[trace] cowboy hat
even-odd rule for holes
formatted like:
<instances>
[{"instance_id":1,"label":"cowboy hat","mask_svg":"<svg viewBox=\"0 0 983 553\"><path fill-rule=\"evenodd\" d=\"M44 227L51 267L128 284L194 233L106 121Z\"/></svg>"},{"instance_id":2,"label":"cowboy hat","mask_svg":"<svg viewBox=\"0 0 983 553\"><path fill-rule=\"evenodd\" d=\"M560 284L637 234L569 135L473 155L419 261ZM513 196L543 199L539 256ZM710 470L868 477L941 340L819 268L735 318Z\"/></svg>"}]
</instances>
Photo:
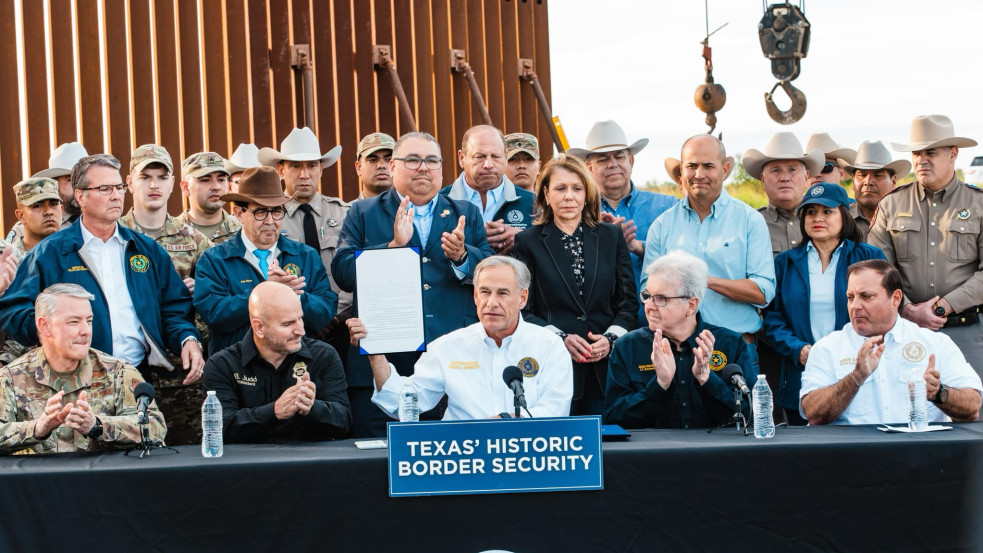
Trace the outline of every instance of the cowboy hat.
<instances>
[{"instance_id":1,"label":"cowboy hat","mask_svg":"<svg viewBox=\"0 0 983 553\"><path fill-rule=\"evenodd\" d=\"M681 174L681 161L674 158L666 158L664 162L664 166L670 177L676 184L680 184ZM722 180L726 180L730 175L736 165L735 159L731 156L727 156L724 160L724 164L730 164L728 169Z\"/></svg>"},{"instance_id":2,"label":"cowboy hat","mask_svg":"<svg viewBox=\"0 0 983 553\"><path fill-rule=\"evenodd\" d=\"M63 143L55 149L49 159L48 168L31 176L35 178L50 178L55 179L62 176L67 176L71 174L71 170L78 161L84 157L88 156L86 149L78 142Z\"/></svg>"},{"instance_id":3,"label":"cowboy hat","mask_svg":"<svg viewBox=\"0 0 983 553\"><path fill-rule=\"evenodd\" d=\"M339 158L343 147L339 145L322 155L318 141L311 128L305 127L301 129L294 128L282 142L280 151L267 147L260 149L257 156L259 162L266 166L274 166L281 161L321 161L323 167L332 166Z\"/></svg>"},{"instance_id":4,"label":"cowboy hat","mask_svg":"<svg viewBox=\"0 0 983 553\"><path fill-rule=\"evenodd\" d=\"M622 128L612 120L595 122L586 139L586 148L570 148L565 152L585 160L590 154L610 152L627 149L633 154L640 152L650 141L646 138L642 138L629 145L627 143L627 138Z\"/></svg>"},{"instance_id":5,"label":"cowboy hat","mask_svg":"<svg viewBox=\"0 0 983 553\"><path fill-rule=\"evenodd\" d=\"M891 143L895 151L911 152L946 146L965 147L973 147L979 143L969 138L955 136L952 120L943 115L924 115L915 117L911 125L910 134L910 144Z\"/></svg>"},{"instance_id":6,"label":"cowboy hat","mask_svg":"<svg viewBox=\"0 0 983 553\"><path fill-rule=\"evenodd\" d=\"M245 143L241 143L229 158L224 161L225 169L231 174L242 172L249 168L262 166L257 157L259 150L254 144Z\"/></svg>"},{"instance_id":7,"label":"cowboy hat","mask_svg":"<svg viewBox=\"0 0 983 553\"><path fill-rule=\"evenodd\" d=\"M844 159L852 161L856 155L856 151L848 148L841 148L831 137L828 133L814 133L809 139L806 146L805 151L809 152L815 149L820 149L824 154L827 159Z\"/></svg>"},{"instance_id":8,"label":"cowboy hat","mask_svg":"<svg viewBox=\"0 0 983 553\"><path fill-rule=\"evenodd\" d=\"M908 174L912 167L911 161L903 160L892 161L890 153L880 140L873 142L865 140L858 149L855 159L852 163L845 159L838 159L839 166L852 174L856 170L876 170L885 169L890 171L897 176L903 176Z\"/></svg>"},{"instance_id":9,"label":"cowboy hat","mask_svg":"<svg viewBox=\"0 0 983 553\"><path fill-rule=\"evenodd\" d=\"M291 200L284 195L281 180L275 168L263 166L246 169L240 179L238 187L238 193L230 193L220 196L220 201L237 202L252 202L268 207L280 206Z\"/></svg>"},{"instance_id":10,"label":"cowboy hat","mask_svg":"<svg viewBox=\"0 0 983 553\"><path fill-rule=\"evenodd\" d=\"M755 149L749 149L744 153L743 162L745 169L750 176L759 180L765 165L769 162L777 160L789 160L800 161L804 163L809 174L818 175L825 164L825 154L818 148L803 154L803 148L797 138L791 132L779 132L772 137L762 152Z\"/></svg>"}]
</instances>

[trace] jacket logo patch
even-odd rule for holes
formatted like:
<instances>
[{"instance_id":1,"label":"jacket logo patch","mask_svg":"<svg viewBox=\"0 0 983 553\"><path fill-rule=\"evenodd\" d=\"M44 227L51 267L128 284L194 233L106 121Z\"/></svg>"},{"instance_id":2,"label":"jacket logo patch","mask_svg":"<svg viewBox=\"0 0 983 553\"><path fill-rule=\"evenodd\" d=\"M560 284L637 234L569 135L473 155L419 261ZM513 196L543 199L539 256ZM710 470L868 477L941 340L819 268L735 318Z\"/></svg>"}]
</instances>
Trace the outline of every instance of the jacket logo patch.
<instances>
[{"instance_id":1,"label":"jacket logo patch","mask_svg":"<svg viewBox=\"0 0 983 553\"><path fill-rule=\"evenodd\" d=\"M638 365L638 370L641 371L654 371L655 369L654 365L652 364L645 364L641 365Z\"/></svg>"},{"instance_id":2,"label":"jacket logo patch","mask_svg":"<svg viewBox=\"0 0 983 553\"><path fill-rule=\"evenodd\" d=\"M478 369L479 367L479 361L451 361L448 365L449 369L463 370Z\"/></svg>"},{"instance_id":3,"label":"jacket logo patch","mask_svg":"<svg viewBox=\"0 0 983 553\"><path fill-rule=\"evenodd\" d=\"M534 358L526 357L520 360L517 365L525 378L530 378L536 376L539 370L539 364Z\"/></svg>"},{"instance_id":4,"label":"jacket logo patch","mask_svg":"<svg viewBox=\"0 0 983 553\"><path fill-rule=\"evenodd\" d=\"M722 352L718 350L713 350L709 360L709 368L714 371L720 371L727 363L727 359L726 355Z\"/></svg>"},{"instance_id":5,"label":"jacket logo patch","mask_svg":"<svg viewBox=\"0 0 983 553\"><path fill-rule=\"evenodd\" d=\"M135 255L130 258L129 262L131 267L133 271L142 273L147 271L149 267L149 260L146 256L142 255Z\"/></svg>"},{"instance_id":6,"label":"jacket logo patch","mask_svg":"<svg viewBox=\"0 0 983 553\"><path fill-rule=\"evenodd\" d=\"M511 210L507 213L506 218L508 222L513 224L523 222L524 216L522 212L518 210Z\"/></svg>"},{"instance_id":7,"label":"jacket logo patch","mask_svg":"<svg viewBox=\"0 0 983 553\"><path fill-rule=\"evenodd\" d=\"M289 263L282 268L287 273L296 276L300 276L301 272L300 268L295 264Z\"/></svg>"},{"instance_id":8,"label":"jacket logo patch","mask_svg":"<svg viewBox=\"0 0 983 553\"><path fill-rule=\"evenodd\" d=\"M84 266L79 265L75 265L75 266L70 267L66 270L69 272L86 271L88 271L88 268Z\"/></svg>"},{"instance_id":9,"label":"jacket logo patch","mask_svg":"<svg viewBox=\"0 0 983 553\"><path fill-rule=\"evenodd\" d=\"M253 279L242 279L244 280L240 280L240 284L252 283L253 281Z\"/></svg>"},{"instance_id":10,"label":"jacket logo patch","mask_svg":"<svg viewBox=\"0 0 983 553\"><path fill-rule=\"evenodd\" d=\"M254 376L249 376L241 375L238 373L232 373L237 383L238 384L244 386L256 386L258 381L258 377Z\"/></svg>"}]
</instances>

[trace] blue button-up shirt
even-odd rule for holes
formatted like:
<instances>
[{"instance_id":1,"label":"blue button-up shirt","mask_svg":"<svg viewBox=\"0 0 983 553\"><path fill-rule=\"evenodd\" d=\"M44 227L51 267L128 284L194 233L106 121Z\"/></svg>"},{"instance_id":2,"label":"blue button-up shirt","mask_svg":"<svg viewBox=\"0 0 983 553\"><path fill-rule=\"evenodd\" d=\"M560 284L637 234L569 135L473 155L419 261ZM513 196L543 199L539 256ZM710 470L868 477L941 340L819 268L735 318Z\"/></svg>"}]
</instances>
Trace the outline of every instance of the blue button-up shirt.
<instances>
[{"instance_id":1,"label":"blue button-up shirt","mask_svg":"<svg viewBox=\"0 0 983 553\"><path fill-rule=\"evenodd\" d=\"M414 208L414 216L413 223L421 239L421 243L425 246L427 243L433 220L433 211L438 199L438 195L435 195L426 205L420 206L415 205L411 202L407 209ZM401 202L405 197L396 192Z\"/></svg>"},{"instance_id":2,"label":"blue button-up shirt","mask_svg":"<svg viewBox=\"0 0 983 553\"><path fill-rule=\"evenodd\" d=\"M816 341L837 329L835 324L836 316L835 286L836 282L838 259L843 246L842 241L831 255L831 260L824 273L819 253L810 239L806 244L807 252L807 263L809 274L809 309L810 323L813 336Z\"/></svg>"},{"instance_id":3,"label":"blue button-up shirt","mask_svg":"<svg viewBox=\"0 0 983 553\"><path fill-rule=\"evenodd\" d=\"M484 222L488 223L495 220L495 216L505 203L507 199L515 199L514 186L504 175L500 184L494 188L486 192L485 205L482 204L481 194L467 183L465 175L463 171L451 186L455 188L460 187L466 200L474 205L481 211Z\"/></svg>"},{"instance_id":4,"label":"blue button-up shirt","mask_svg":"<svg viewBox=\"0 0 983 553\"><path fill-rule=\"evenodd\" d=\"M709 215L702 222L697 212L691 208L687 198L658 218L652 225L647 236L643 268L647 267L660 256L673 250L683 250L707 262L710 276L734 280L750 279L759 287L765 298L765 303L757 306L732 300L711 290L707 291L700 308L701 315L710 323L742 333L754 333L762 326L756 307L767 305L775 296L775 270L767 225L762 215L743 202L730 198L725 190L721 190L720 196L713 204ZM647 275L643 274L641 287L647 280Z\"/></svg>"},{"instance_id":5,"label":"blue button-up shirt","mask_svg":"<svg viewBox=\"0 0 983 553\"><path fill-rule=\"evenodd\" d=\"M613 209L605 198L601 198L601 210L610 213L617 217L624 217L626 221L633 220L636 227L636 238L644 243L651 224L662 214L679 202L677 198L668 195L638 190L632 182L629 194L622 198L617 207ZM641 286L641 271L643 264L643 258L632 253L631 256L636 285ZM640 320L644 320L644 315L640 315Z\"/></svg>"}]
</instances>

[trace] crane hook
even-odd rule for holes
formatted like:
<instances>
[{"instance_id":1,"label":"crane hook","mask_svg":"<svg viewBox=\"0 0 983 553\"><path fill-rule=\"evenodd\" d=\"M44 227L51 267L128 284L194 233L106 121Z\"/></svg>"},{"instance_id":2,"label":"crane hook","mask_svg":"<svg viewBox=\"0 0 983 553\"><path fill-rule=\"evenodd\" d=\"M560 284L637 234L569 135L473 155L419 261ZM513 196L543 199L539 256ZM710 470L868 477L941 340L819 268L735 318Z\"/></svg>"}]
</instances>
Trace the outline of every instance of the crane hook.
<instances>
[{"instance_id":1,"label":"crane hook","mask_svg":"<svg viewBox=\"0 0 983 553\"><path fill-rule=\"evenodd\" d=\"M772 89L772 90L764 95L766 108L770 117L775 121L784 125L790 125L800 120L804 115L807 104L805 94L796 88L788 81L779 81ZM791 101L792 105L787 111L780 110L774 102L773 95L779 86L783 89Z\"/></svg>"}]
</instances>

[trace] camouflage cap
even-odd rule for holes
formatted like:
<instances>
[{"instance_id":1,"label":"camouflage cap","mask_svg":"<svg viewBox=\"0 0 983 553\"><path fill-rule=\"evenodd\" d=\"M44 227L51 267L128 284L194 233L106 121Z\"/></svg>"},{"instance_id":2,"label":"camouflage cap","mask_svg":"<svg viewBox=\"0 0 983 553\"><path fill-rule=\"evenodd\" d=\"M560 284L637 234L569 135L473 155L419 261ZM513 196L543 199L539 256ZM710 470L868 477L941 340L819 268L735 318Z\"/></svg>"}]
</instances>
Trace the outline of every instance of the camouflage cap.
<instances>
[{"instance_id":1,"label":"camouflage cap","mask_svg":"<svg viewBox=\"0 0 983 553\"><path fill-rule=\"evenodd\" d=\"M219 154L212 152L200 152L190 156L182 162L182 178L186 178L190 177L199 178L213 173L220 172L230 176L229 172L225 167L224 160Z\"/></svg>"},{"instance_id":2,"label":"camouflage cap","mask_svg":"<svg viewBox=\"0 0 983 553\"><path fill-rule=\"evenodd\" d=\"M395 145L395 141L389 134L378 133L371 133L362 138L358 145L357 154L357 158L370 154L376 151L386 149L393 150Z\"/></svg>"},{"instance_id":3,"label":"camouflage cap","mask_svg":"<svg viewBox=\"0 0 983 553\"><path fill-rule=\"evenodd\" d=\"M538 141L536 137L530 134L524 133L512 133L505 136L506 154L507 159L511 159L516 153L525 152L537 160L540 159L538 145Z\"/></svg>"},{"instance_id":4,"label":"camouflage cap","mask_svg":"<svg viewBox=\"0 0 983 553\"><path fill-rule=\"evenodd\" d=\"M154 163L158 163L164 166L169 173L173 174L173 165L171 157L164 147L154 144L145 144L134 150L132 154L129 166L130 173L141 171L149 165Z\"/></svg>"},{"instance_id":5,"label":"camouflage cap","mask_svg":"<svg viewBox=\"0 0 983 553\"><path fill-rule=\"evenodd\" d=\"M33 177L24 180L16 184L13 188L16 198L17 203L25 206L29 206L45 200L61 200L57 181L47 178L41 178Z\"/></svg>"}]
</instances>

